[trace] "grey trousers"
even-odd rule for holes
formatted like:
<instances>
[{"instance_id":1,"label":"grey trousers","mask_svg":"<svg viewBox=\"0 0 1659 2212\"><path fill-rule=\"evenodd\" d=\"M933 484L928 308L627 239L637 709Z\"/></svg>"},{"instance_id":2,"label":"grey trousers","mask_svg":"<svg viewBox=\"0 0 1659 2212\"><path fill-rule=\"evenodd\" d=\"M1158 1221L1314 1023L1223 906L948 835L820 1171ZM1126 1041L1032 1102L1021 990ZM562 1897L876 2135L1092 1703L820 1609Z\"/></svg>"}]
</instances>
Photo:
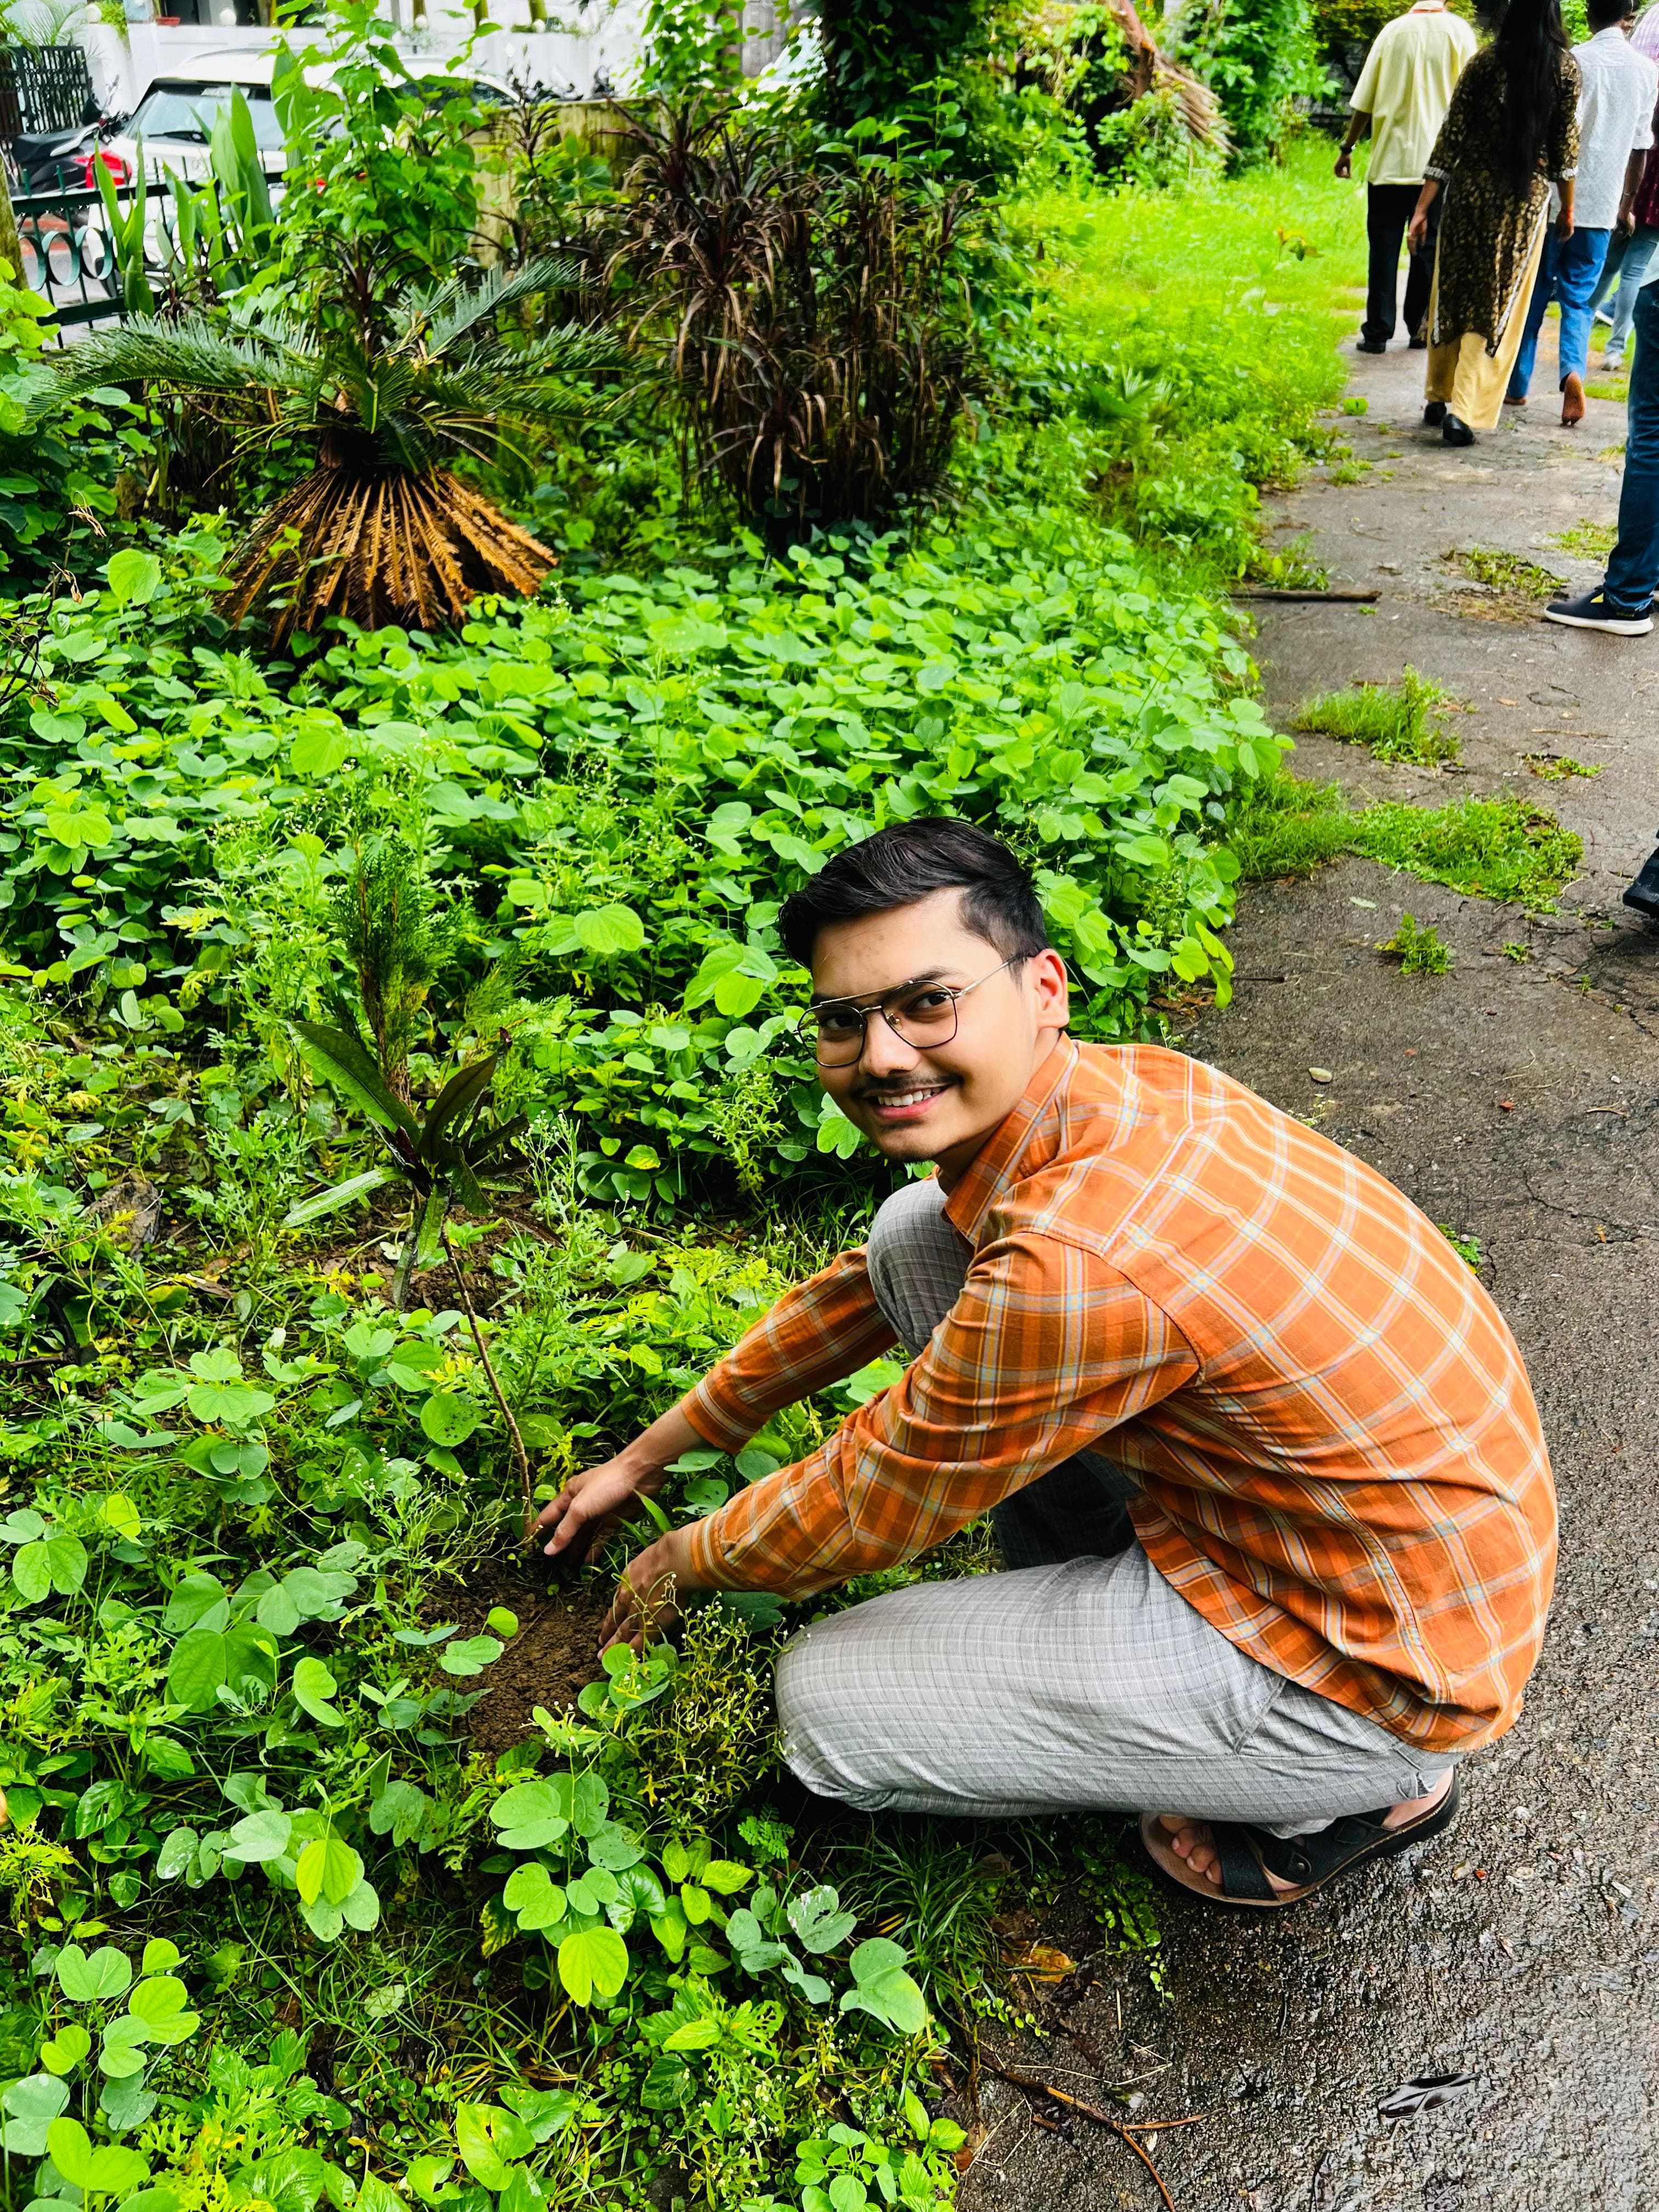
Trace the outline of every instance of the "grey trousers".
<instances>
[{"instance_id":1,"label":"grey trousers","mask_svg":"<svg viewBox=\"0 0 1659 2212\"><path fill-rule=\"evenodd\" d=\"M862 1808L995 1817L1070 1809L1148 1811L1252 1822L1281 1836L1313 1832L1339 1817L1427 1795L1447 1771L1448 1756L1419 1753L1375 1723L1273 1673L1230 1643L1168 1584L1134 1539L1127 1512L1133 1477L1088 1453L1043 1475L994 1510L993 1522L1009 1572L907 1586L815 1623L793 1639L778 1661L776 1692L785 1758L807 1788ZM954 1301L966 1273L970 1249L945 1219L937 1184L912 1183L878 1209L867 1246L872 1286L901 1344L918 1352Z\"/></svg>"}]
</instances>

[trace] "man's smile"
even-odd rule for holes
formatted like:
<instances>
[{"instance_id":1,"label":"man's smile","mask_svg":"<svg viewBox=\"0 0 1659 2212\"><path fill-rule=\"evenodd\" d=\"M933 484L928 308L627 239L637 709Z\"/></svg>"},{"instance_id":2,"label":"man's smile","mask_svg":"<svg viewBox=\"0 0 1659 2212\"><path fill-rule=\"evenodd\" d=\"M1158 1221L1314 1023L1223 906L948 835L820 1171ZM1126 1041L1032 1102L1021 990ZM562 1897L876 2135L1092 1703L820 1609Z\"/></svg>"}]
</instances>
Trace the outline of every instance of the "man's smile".
<instances>
[{"instance_id":1,"label":"man's smile","mask_svg":"<svg viewBox=\"0 0 1659 2212\"><path fill-rule=\"evenodd\" d=\"M879 1119L889 1121L918 1116L953 1085L944 1079L909 1079L902 1087L877 1091L867 1088L860 1089L858 1103Z\"/></svg>"}]
</instances>

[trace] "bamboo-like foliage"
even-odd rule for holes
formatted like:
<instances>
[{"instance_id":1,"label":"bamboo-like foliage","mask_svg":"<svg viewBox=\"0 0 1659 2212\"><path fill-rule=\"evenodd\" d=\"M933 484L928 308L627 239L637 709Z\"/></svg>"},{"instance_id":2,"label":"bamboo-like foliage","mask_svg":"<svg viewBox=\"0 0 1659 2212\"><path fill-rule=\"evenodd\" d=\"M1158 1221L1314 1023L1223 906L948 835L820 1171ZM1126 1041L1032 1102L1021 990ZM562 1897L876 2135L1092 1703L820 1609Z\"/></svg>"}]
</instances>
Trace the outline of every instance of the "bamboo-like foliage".
<instances>
[{"instance_id":1,"label":"bamboo-like foliage","mask_svg":"<svg viewBox=\"0 0 1659 2212\"><path fill-rule=\"evenodd\" d=\"M273 644L338 613L371 629L393 623L428 629L459 620L480 592L532 593L554 566L555 556L453 472L457 457L489 461L532 429L586 404L572 380L614 365L618 349L607 336L574 324L516 347L501 343L493 327L501 311L572 280L568 263L542 259L507 277L499 272L427 291L380 282L371 263L343 262L337 297L314 321L276 314L237 327L198 313L170 324L143 318L64 351L58 374L72 391L125 382L183 404L229 437L240 456L287 441L311 447L312 471L256 519L234 556L227 611L236 621L268 599Z\"/></svg>"},{"instance_id":2,"label":"bamboo-like foliage","mask_svg":"<svg viewBox=\"0 0 1659 2212\"><path fill-rule=\"evenodd\" d=\"M745 126L694 103L656 123L635 114L629 118L636 155L628 179L625 235L611 268L644 292L633 336L661 350L699 459L775 538L804 524L874 519L939 481L976 374L969 314L952 264L970 190L938 190L882 159L805 164L773 130Z\"/></svg>"}]
</instances>

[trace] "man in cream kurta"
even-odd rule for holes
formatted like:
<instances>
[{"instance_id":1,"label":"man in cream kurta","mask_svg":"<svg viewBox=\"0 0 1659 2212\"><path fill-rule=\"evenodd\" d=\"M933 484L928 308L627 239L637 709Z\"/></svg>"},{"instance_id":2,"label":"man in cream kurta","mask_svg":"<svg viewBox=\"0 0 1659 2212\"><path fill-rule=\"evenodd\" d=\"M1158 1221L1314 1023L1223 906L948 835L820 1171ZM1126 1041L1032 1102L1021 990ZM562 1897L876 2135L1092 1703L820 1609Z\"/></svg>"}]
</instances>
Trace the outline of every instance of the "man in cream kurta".
<instances>
[{"instance_id":1,"label":"man in cream kurta","mask_svg":"<svg viewBox=\"0 0 1659 2212\"><path fill-rule=\"evenodd\" d=\"M1352 121L1334 170L1340 179L1351 175L1351 152L1369 124L1373 141L1368 174L1367 226L1370 252L1367 311L1358 349L1381 354L1395 332L1400 251L1422 184L1424 171L1459 76L1477 47L1474 28L1438 0L1417 0L1417 4L1384 27L1371 46L1351 100ZM1407 331L1413 348L1424 346L1435 257L1438 210L1436 206L1424 247L1409 259L1405 307Z\"/></svg>"}]
</instances>

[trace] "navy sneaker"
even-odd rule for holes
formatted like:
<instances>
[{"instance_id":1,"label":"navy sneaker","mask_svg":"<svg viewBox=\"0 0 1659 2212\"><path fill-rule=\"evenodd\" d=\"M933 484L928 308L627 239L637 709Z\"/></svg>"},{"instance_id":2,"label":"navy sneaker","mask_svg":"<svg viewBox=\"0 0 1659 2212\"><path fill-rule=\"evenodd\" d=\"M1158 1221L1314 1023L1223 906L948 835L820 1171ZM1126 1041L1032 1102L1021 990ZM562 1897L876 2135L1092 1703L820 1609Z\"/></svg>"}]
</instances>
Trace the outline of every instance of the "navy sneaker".
<instances>
[{"instance_id":1,"label":"navy sneaker","mask_svg":"<svg viewBox=\"0 0 1659 2212\"><path fill-rule=\"evenodd\" d=\"M1543 619L1565 626L1598 630L1616 635L1638 636L1649 634L1654 628L1651 604L1638 613L1628 613L1609 605L1601 590L1589 594L1552 600L1544 610Z\"/></svg>"},{"instance_id":2,"label":"navy sneaker","mask_svg":"<svg viewBox=\"0 0 1659 2212\"><path fill-rule=\"evenodd\" d=\"M1659 851L1656 851L1648 860L1638 877L1623 895L1623 902L1650 921L1659 921Z\"/></svg>"}]
</instances>

